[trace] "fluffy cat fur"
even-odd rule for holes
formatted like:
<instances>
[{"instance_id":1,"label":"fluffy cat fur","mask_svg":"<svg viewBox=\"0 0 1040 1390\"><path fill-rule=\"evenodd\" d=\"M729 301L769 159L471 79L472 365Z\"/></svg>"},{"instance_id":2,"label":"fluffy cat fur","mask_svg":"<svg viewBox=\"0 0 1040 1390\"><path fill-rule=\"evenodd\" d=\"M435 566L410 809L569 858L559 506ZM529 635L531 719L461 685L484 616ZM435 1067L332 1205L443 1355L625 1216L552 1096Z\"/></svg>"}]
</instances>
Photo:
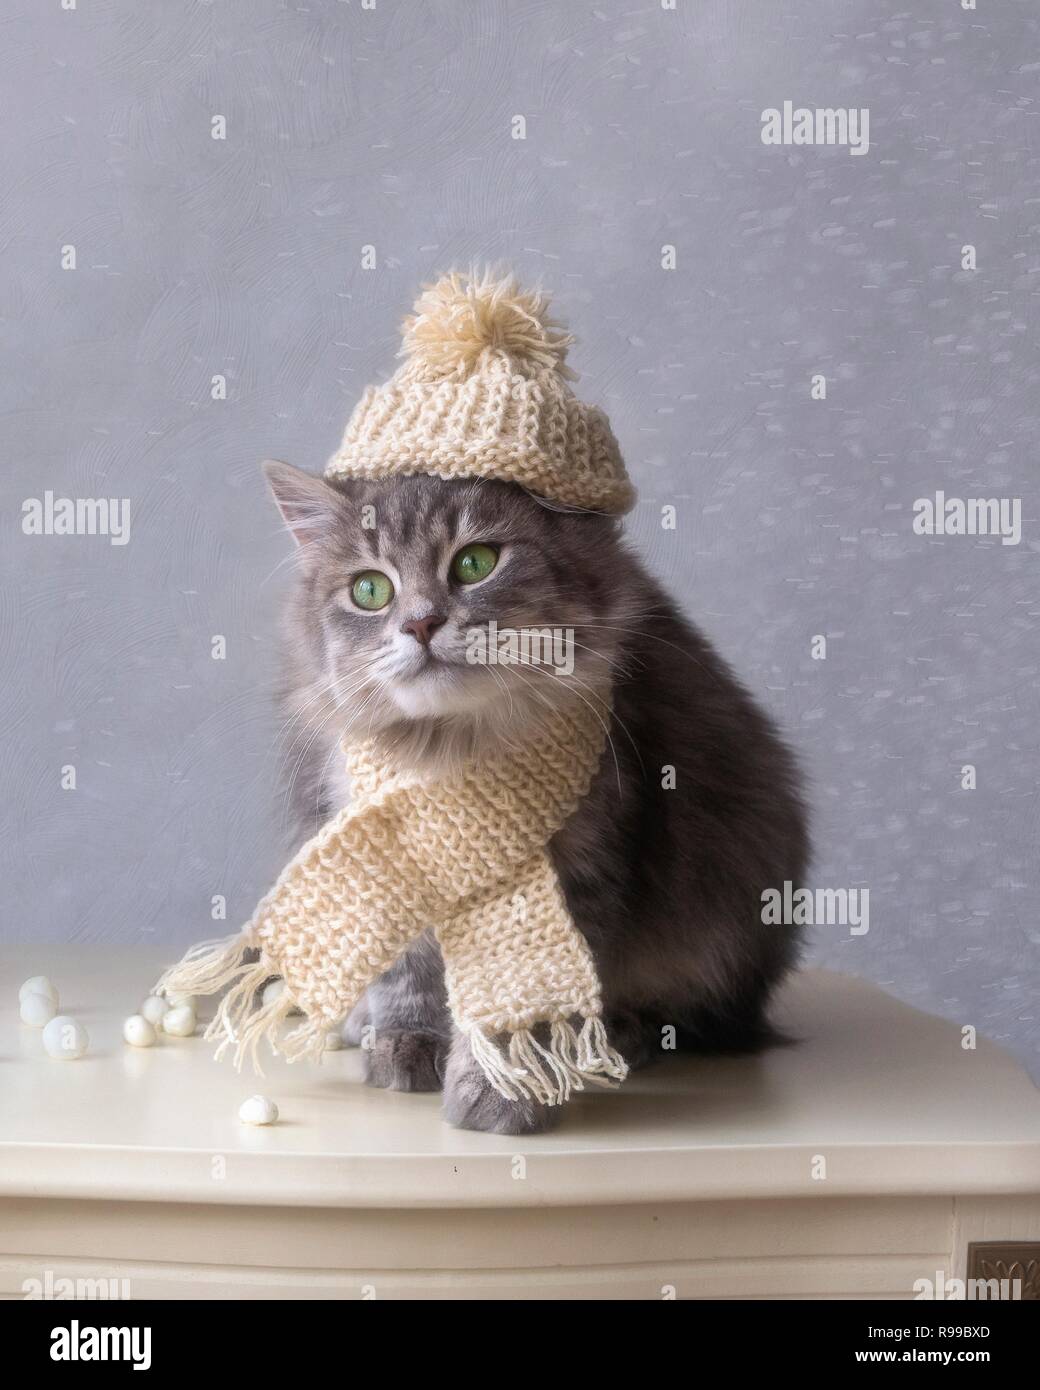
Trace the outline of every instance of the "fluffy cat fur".
<instances>
[{"instance_id":1,"label":"fluffy cat fur","mask_svg":"<svg viewBox=\"0 0 1040 1390\"><path fill-rule=\"evenodd\" d=\"M808 851L805 812L793 760L762 711L624 543L617 519L551 507L510 482L406 477L384 483L326 482L284 464L269 463L267 479L296 542L297 576L287 613L285 683L287 786L297 845L312 834L348 797L337 748L344 733L379 736L414 764L443 765L473 750L522 740L555 701L580 699L610 673L615 699L607 754L587 799L549 846L572 916L595 956L610 1039L634 1067L661 1056L662 1029L673 1026L679 1050L753 1051L774 1040L765 1012L770 992L796 958L797 929L761 923L762 890L802 879ZM491 1088L461 1039L452 1036L437 945L425 936L370 989L347 1025L347 1037L364 1042L368 1085L399 1090L444 1090L444 1115L457 1126L507 1134L536 1133L559 1114L534 1104L507 1102ZM572 628L576 645L573 675L564 677L544 668L471 665L465 658L466 633L495 618L500 628ZM449 563L462 546L476 541L498 548L499 564L481 583L463 586L451 577ZM396 593L386 610L363 612L350 600L352 582L365 569L389 574ZM433 613L444 619L427 646L401 625ZM662 786L667 766L675 768L674 790Z\"/></svg>"}]
</instances>

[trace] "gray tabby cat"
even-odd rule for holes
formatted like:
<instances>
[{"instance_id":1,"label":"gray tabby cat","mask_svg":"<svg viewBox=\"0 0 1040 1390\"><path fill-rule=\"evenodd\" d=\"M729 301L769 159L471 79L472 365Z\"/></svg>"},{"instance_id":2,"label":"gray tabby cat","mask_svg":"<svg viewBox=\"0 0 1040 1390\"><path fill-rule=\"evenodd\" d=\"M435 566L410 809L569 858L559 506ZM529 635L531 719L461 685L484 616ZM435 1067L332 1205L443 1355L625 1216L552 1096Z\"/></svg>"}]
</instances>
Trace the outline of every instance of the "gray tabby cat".
<instances>
[{"instance_id":1,"label":"gray tabby cat","mask_svg":"<svg viewBox=\"0 0 1040 1390\"><path fill-rule=\"evenodd\" d=\"M554 508L506 482L409 477L382 483L326 482L282 463L269 463L266 477L297 544L298 576L287 617L287 663L283 694L290 746L288 791L300 842L313 834L348 798L337 747L344 734L380 736L413 765L443 765L471 751L521 742L553 701L580 700L608 673L613 677L614 706L607 754L587 799L549 846L572 915L596 958L610 1040L634 1067L661 1055L663 1029L672 1026L680 1049L752 1052L775 1040L764 1013L771 990L795 959L796 930L761 922L761 892L802 878L807 858L806 818L793 761L766 717L625 545L616 518ZM368 1025L367 1084L403 1091L443 1090L445 1116L455 1126L507 1134L540 1132L559 1113L533 1103L507 1102L492 1089L460 1037L453 1037L437 943L424 937L369 990L347 1026L354 1042ZM574 668L568 676L545 666L473 664L467 657L468 635L495 620L500 629L572 629Z\"/></svg>"}]
</instances>

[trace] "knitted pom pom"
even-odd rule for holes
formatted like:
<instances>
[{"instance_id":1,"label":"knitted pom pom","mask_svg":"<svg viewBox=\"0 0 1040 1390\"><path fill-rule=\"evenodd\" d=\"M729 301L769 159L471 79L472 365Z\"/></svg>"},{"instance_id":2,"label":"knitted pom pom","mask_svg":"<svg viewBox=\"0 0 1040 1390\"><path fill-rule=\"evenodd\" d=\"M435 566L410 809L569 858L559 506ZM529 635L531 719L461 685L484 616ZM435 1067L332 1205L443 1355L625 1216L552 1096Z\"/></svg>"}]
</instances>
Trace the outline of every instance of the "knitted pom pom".
<instances>
[{"instance_id":1,"label":"knitted pom pom","mask_svg":"<svg viewBox=\"0 0 1040 1390\"><path fill-rule=\"evenodd\" d=\"M452 272L426 288L414 305L414 313L404 321L402 354L435 377L466 376L476 369L483 353L490 349L511 357L521 371L545 369L573 376L563 365L567 350L575 339L547 315L548 296L536 291L522 291L513 275L497 279L487 270L480 274Z\"/></svg>"}]
</instances>

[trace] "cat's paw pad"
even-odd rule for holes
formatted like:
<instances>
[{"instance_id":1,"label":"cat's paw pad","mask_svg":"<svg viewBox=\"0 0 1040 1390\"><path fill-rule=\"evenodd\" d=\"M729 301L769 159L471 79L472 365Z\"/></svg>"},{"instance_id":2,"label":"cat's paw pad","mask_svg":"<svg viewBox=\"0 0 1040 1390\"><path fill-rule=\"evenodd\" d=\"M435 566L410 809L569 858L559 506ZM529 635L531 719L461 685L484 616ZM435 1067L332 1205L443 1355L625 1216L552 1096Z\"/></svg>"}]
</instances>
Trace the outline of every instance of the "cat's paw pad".
<instances>
[{"instance_id":1,"label":"cat's paw pad","mask_svg":"<svg viewBox=\"0 0 1040 1390\"><path fill-rule=\"evenodd\" d=\"M445 1082L444 1115L448 1123L458 1128L498 1134L519 1136L545 1133L557 1124L562 1107L550 1107L531 1100L509 1101L495 1090L479 1068L470 1066L463 1068L450 1068Z\"/></svg>"},{"instance_id":2,"label":"cat's paw pad","mask_svg":"<svg viewBox=\"0 0 1040 1390\"><path fill-rule=\"evenodd\" d=\"M431 1092L441 1090L447 1045L445 1039L431 1034L411 1031L383 1030L375 1034L369 1048L365 1049L365 1080L368 1085L376 1088L407 1092Z\"/></svg>"}]
</instances>

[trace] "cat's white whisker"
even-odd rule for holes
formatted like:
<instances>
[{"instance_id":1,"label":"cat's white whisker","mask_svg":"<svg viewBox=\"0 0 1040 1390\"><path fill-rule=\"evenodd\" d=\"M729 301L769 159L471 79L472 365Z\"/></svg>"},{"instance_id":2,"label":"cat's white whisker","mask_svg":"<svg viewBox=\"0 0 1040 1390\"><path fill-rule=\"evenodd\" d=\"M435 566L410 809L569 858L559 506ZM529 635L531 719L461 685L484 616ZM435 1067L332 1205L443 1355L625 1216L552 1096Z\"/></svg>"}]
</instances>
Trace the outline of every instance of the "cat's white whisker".
<instances>
[{"instance_id":1,"label":"cat's white whisker","mask_svg":"<svg viewBox=\"0 0 1040 1390\"><path fill-rule=\"evenodd\" d=\"M597 700L597 705L577 692L573 691L577 698L593 712L605 731L607 744L610 748L614 762L619 798L623 797L620 763L615 745L611 736L609 722L603 718L604 701L592 691ZM539 672L548 678L551 674L537 663L527 663L521 662L516 664L518 668L522 666L534 671ZM626 727L625 732L635 748L634 740ZM586 686L585 688L592 690L592 687ZM638 757L638 748L635 749Z\"/></svg>"},{"instance_id":2,"label":"cat's white whisker","mask_svg":"<svg viewBox=\"0 0 1040 1390\"><path fill-rule=\"evenodd\" d=\"M368 681L368 671L367 666L360 678L343 696L334 692L332 700L325 703L317 713L312 715L303 732L310 728L314 721L326 711L329 712L307 740L292 769L284 795L284 809L287 813L292 803L292 797L299 774L315 741L323 735L335 717L342 709L342 699L347 698ZM341 676L334 679L328 686L332 688L349 677ZM298 734L292 743L294 748L302 735Z\"/></svg>"}]
</instances>

